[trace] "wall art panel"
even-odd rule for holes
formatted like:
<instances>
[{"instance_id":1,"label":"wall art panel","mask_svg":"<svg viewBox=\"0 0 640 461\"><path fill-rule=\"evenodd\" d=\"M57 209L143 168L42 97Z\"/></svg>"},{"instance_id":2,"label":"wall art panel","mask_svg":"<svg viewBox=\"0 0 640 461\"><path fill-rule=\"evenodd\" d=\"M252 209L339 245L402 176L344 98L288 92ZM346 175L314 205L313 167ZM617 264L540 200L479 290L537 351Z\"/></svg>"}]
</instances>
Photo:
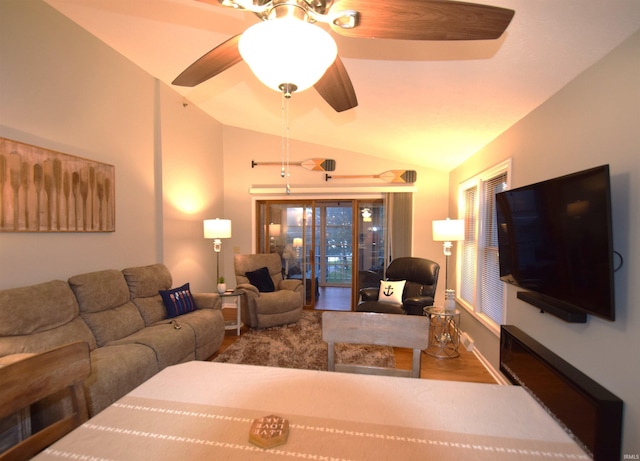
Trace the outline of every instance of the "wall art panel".
<instances>
[{"instance_id":1,"label":"wall art panel","mask_svg":"<svg viewBox=\"0 0 640 461\"><path fill-rule=\"evenodd\" d=\"M0 232L115 232L115 170L114 166L22 143L0 137Z\"/></svg>"}]
</instances>

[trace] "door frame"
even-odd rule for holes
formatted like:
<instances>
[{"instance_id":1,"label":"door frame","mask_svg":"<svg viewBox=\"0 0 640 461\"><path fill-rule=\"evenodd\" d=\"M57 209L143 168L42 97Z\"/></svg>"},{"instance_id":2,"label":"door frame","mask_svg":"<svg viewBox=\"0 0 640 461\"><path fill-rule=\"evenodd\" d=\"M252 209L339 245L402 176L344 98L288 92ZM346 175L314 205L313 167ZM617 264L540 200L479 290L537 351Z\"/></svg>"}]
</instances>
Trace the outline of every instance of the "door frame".
<instances>
[{"instance_id":1,"label":"door frame","mask_svg":"<svg viewBox=\"0 0 640 461\"><path fill-rule=\"evenodd\" d=\"M318 203L326 203L349 202L352 210L351 235L352 242L351 277L351 284L350 309L353 311L359 300L358 286L359 282L359 222L361 203L380 203L385 208L385 197L376 197L340 198L336 197L316 198L284 198L254 197L254 211L252 219L254 223L254 247L257 252L271 252L269 227L267 223L272 222L269 214L271 205L297 205L303 208L310 208L311 212L310 223L303 220L303 262L306 258L306 250L308 243L306 237L306 226L311 226L311 239L314 243L309 250L310 261L314 261L316 256L315 251L315 243L317 230L316 225ZM315 264L312 263L310 281L311 304L307 304L305 295L305 307L314 309L316 301L316 284ZM306 277L302 276L302 280L306 293ZM322 250L318 249L320 256L322 258ZM307 270L303 265L303 275ZM383 250L387 252L387 244ZM264 207L264 214L261 207Z\"/></svg>"}]
</instances>

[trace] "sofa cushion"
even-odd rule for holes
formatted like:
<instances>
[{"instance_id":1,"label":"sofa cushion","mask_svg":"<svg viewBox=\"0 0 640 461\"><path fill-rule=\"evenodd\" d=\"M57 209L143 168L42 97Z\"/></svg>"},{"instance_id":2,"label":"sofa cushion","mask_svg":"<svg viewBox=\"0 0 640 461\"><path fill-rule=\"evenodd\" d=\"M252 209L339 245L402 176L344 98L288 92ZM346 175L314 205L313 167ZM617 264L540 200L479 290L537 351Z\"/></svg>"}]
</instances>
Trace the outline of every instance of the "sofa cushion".
<instances>
[{"instance_id":1,"label":"sofa cushion","mask_svg":"<svg viewBox=\"0 0 640 461\"><path fill-rule=\"evenodd\" d=\"M167 319L167 312L162 298L159 293L154 296L139 298L135 298L132 300L140 312L144 320L146 326L152 325Z\"/></svg>"},{"instance_id":2,"label":"sofa cushion","mask_svg":"<svg viewBox=\"0 0 640 461\"><path fill-rule=\"evenodd\" d=\"M73 342L83 341L88 343L91 350L96 349L96 342L92 333L84 322L79 316L79 309L76 299L67 283L58 280L24 287L0 290L0 356L23 353L38 353Z\"/></svg>"},{"instance_id":3,"label":"sofa cushion","mask_svg":"<svg viewBox=\"0 0 640 461\"><path fill-rule=\"evenodd\" d=\"M128 287L122 272L115 270L104 270L95 272L78 275L69 278L68 282L72 289L77 299L81 312L86 313L99 312L123 305L130 300L130 295Z\"/></svg>"},{"instance_id":4,"label":"sofa cushion","mask_svg":"<svg viewBox=\"0 0 640 461\"><path fill-rule=\"evenodd\" d=\"M131 298L139 310L144 320L145 325L149 326L167 318L167 311L159 292L170 289L172 285L172 277L167 267L162 264L154 264L152 265L126 268L122 271L129 288Z\"/></svg>"},{"instance_id":5,"label":"sofa cushion","mask_svg":"<svg viewBox=\"0 0 640 461\"><path fill-rule=\"evenodd\" d=\"M236 285L250 283L246 273L263 267L267 267L274 285L276 288L283 279L282 268L282 261L280 255L276 253L264 253L262 254L238 254L234 255L234 271L236 279Z\"/></svg>"},{"instance_id":6,"label":"sofa cushion","mask_svg":"<svg viewBox=\"0 0 640 461\"><path fill-rule=\"evenodd\" d=\"M154 350L144 345L136 344L125 344L127 345L108 346L97 349L91 353L91 374L84 383L85 392L89 411L89 416L93 416L156 374L159 370Z\"/></svg>"},{"instance_id":7,"label":"sofa cushion","mask_svg":"<svg viewBox=\"0 0 640 461\"><path fill-rule=\"evenodd\" d=\"M70 322L59 327L28 335L12 336L0 336L0 356L22 353L38 353L74 342L84 341L88 343L91 350L95 349L97 345L94 335L82 318L78 317Z\"/></svg>"},{"instance_id":8,"label":"sofa cushion","mask_svg":"<svg viewBox=\"0 0 640 461\"><path fill-rule=\"evenodd\" d=\"M147 327L124 338L108 343L109 346L128 344L140 344L146 346L154 350L159 369L182 362L195 359L195 335L192 329L187 325L181 325L181 328L177 329L171 324L166 321L166 323Z\"/></svg>"},{"instance_id":9,"label":"sofa cushion","mask_svg":"<svg viewBox=\"0 0 640 461\"><path fill-rule=\"evenodd\" d=\"M64 281L57 280L24 287L0 290L0 336L11 336L26 335L55 328L67 324L79 315L79 308L72 291Z\"/></svg>"},{"instance_id":10,"label":"sofa cushion","mask_svg":"<svg viewBox=\"0 0 640 461\"><path fill-rule=\"evenodd\" d=\"M190 290L190 284L187 283L179 287L169 290L162 290L159 292L163 300L164 305L166 309L168 318L172 318L195 310L196 306Z\"/></svg>"},{"instance_id":11,"label":"sofa cushion","mask_svg":"<svg viewBox=\"0 0 640 461\"><path fill-rule=\"evenodd\" d=\"M112 270L106 270L73 276L69 279L69 283L78 301L81 316L94 334L98 346L102 348L106 343L123 338L145 327L144 321L136 306L130 300L129 290L122 271Z\"/></svg>"},{"instance_id":12,"label":"sofa cushion","mask_svg":"<svg viewBox=\"0 0 640 461\"><path fill-rule=\"evenodd\" d=\"M255 300L256 327L263 328L289 323L293 323L299 320L302 314L303 308L302 293L286 290L282 290L272 293L262 293L259 298Z\"/></svg>"},{"instance_id":13,"label":"sofa cushion","mask_svg":"<svg viewBox=\"0 0 640 461\"><path fill-rule=\"evenodd\" d=\"M123 305L100 312L92 313L80 313L83 319L89 327L95 336L98 347L102 347L108 343L128 336L144 328L144 322L137 308L131 301Z\"/></svg>"},{"instance_id":14,"label":"sofa cushion","mask_svg":"<svg viewBox=\"0 0 640 461\"><path fill-rule=\"evenodd\" d=\"M372 301L366 301L359 303L356 307L356 312L374 312L378 313L399 314L403 315L408 313L404 309L402 303L395 303Z\"/></svg>"},{"instance_id":15,"label":"sofa cushion","mask_svg":"<svg viewBox=\"0 0 640 461\"><path fill-rule=\"evenodd\" d=\"M260 292L275 292L275 286L271 277L269 271L267 267L263 267L256 270L246 272L245 275L249 280L249 283L257 287Z\"/></svg>"},{"instance_id":16,"label":"sofa cushion","mask_svg":"<svg viewBox=\"0 0 640 461\"><path fill-rule=\"evenodd\" d=\"M206 360L212 356L220 347L224 339L224 334L219 334L224 331L225 324L221 309L198 309L177 318L178 322L182 325L188 325L192 329L195 336L195 360Z\"/></svg>"},{"instance_id":17,"label":"sofa cushion","mask_svg":"<svg viewBox=\"0 0 640 461\"><path fill-rule=\"evenodd\" d=\"M172 283L172 277L167 267L162 264L155 264L153 265L127 268L122 271L129 289L131 299L146 297L157 296L159 291L171 289Z\"/></svg>"}]
</instances>

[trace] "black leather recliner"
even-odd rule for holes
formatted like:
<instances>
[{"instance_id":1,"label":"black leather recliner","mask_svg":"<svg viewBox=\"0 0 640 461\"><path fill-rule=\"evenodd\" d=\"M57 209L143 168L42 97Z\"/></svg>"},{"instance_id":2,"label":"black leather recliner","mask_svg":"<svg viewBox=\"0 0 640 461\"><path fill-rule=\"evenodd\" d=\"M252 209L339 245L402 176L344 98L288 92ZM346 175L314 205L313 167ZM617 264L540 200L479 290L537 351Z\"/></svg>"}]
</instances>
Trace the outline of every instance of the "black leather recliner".
<instances>
[{"instance_id":1,"label":"black leather recliner","mask_svg":"<svg viewBox=\"0 0 640 461\"><path fill-rule=\"evenodd\" d=\"M433 306L440 266L438 263L424 258L410 257L402 257L393 260L388 267L386 273L387 281L406 281L402 297L402 304L378 301L379 287L373 288L364 288L359 291L361 302L356 306L356 311L363 312L394 313L398 314L423 315L424 306Z\"/></svg>"}]
</instances>

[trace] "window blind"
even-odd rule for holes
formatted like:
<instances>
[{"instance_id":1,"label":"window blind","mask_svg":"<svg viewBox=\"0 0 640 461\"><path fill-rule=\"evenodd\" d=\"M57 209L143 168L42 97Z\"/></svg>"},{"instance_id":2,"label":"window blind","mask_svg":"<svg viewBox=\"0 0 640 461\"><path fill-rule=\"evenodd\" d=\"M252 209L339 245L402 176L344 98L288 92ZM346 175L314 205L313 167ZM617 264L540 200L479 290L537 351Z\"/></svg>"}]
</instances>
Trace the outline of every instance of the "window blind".
<instances>
[{"instance_id":1,"label":"window blind","mask_svg":"<svg viewBox=\"0 0 640 461\"><path fill-rule=\"evenodd\" d=\"M499 325L503 323L503 304L504 288L503 283L499 278L498 239L495 194L506 190L507 173L504 172L489 179L483 183L483 232L481 245L482 249L479 262L481 279L481 284L479 304L479 311L486 315Z\"/></svg>"},{"instance_id":2,"label":"window blind","mask_svg":"<svg viewBox=\"0 0 640 461\"><path fill-rule=\"evenodd\" d=\"M464 196L465 212L464 218L465 222L465 239L463 243L460 289L459 297L468 303L473 305L475 301L474 297L475 287L476 247L476 207L477 185L467 189L463 192Z\"/></svg>"}]
</instances>

